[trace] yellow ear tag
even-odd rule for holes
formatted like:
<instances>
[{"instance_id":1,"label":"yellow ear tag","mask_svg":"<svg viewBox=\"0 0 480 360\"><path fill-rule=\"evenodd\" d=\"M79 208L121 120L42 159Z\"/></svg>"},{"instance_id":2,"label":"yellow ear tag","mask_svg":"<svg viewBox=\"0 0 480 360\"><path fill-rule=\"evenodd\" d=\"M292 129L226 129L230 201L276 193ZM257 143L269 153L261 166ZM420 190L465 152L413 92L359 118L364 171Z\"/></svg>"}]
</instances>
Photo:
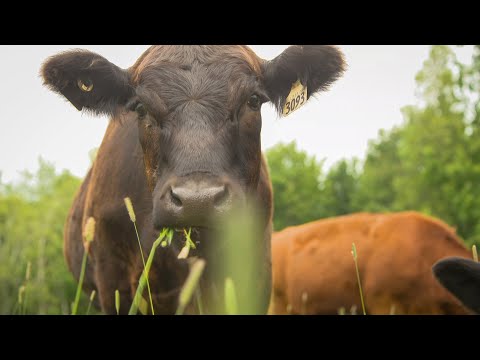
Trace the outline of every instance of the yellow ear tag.
<instances>
[{"instance_id":1,"label":"yellow ear tag","mask_svg":"<svg viewBox=\"0 0 480 360\"><path fill-rule=\"evenodd\" d=\"M78 87L84 92L89 92L93 90L93 83L92 83L89 85L85 84L81 79L78 79L77 82Z\"/></svg>"},{"instance_id":2,"label":"yellow ear tag","mask_svg":"<svg viewBox=\"0 0 480 360\"><path fill-rule=\"evenodd\" d=\"M297 80L293 85L284 105L282 114L284 117L289 115L293 112L298 109L306 103L307 99L307 87L301 84L300 80Z\"/></svg>"}]
</instances>

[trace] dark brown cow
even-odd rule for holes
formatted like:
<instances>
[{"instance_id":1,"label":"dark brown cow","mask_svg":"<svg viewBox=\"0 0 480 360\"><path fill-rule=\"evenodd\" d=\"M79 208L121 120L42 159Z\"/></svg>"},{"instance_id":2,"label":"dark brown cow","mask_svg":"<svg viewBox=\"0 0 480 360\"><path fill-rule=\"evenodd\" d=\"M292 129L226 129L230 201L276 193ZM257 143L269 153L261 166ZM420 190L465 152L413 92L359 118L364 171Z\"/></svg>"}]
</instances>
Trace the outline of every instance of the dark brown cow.
<instances>
[{"instance_id":1,"label":"dark brown cow","mask_svg":"<svg viewBox=\"0 0 480 360\"><path fill-rule=\"evenodd\" d=\"M101 56L85 50L68 51L48 58L41 71L46 86L67 98L77 109L112 117L92 168L85 179L71 209L65 229L65 255L70 269L78 280L83 252L82 229L90 216L96 219L94 240L91 247L84 288L87 293L94 289L98 292L100 308L106 313L115 313L114 292L118 288L121 298L121 313L127 313L140 275L139 252L135 233L124 206L123 197L130 197L136 210L139 230L145 253L149 252L158 231L164 227L194 227L195 239L200 245L195 254L207 259L207 270L201 285L203 295L212 281L208 274L208 260L222 255L215 252L219 241L211 232L213 219L228 213L234 203L245 203L247 198L253 198L261 208L263 230L257 240L262 270L258 274L258 296L263 299L263 308L257 312L266 312L271 286L271 263L270 246L272 211L271 186L266 165L262 157L260 140L262 103L271 101L280 112L293 85L298 80L307 87L308 96L325 89L340 76L344 69L343 54L334 46L291 46L272 61L262 60L246 46L152 46L127 70L120 69ZM170 314L176 310L179 290L188 273L187 261L176 258L179 249L174 246L158 249L151 274L151 284L156 313Z\"/></svg>"},{"instance_id":2,"label":"dark brown cow","mask_svg":"<svg viewBox=\"0 0 480 360\"><path fill-rule=\"evenodd\" d=\"M359 313L362 309L354 261L351 252L353 242L356 246L358 266L367 314L452 314L468 314L467 310L435 280L430 267L437 261L447 256L467 258L471 255L453 230L441 221L415 212L402 212L389 214L377 214L361 213L325 219L286 229L273 235L272 240L273 282L272 300L269 312L273 314L285 314L289 312L296 314L336 314L342 306L348 311L354 305Z\"/></svg>"}]
</instances>

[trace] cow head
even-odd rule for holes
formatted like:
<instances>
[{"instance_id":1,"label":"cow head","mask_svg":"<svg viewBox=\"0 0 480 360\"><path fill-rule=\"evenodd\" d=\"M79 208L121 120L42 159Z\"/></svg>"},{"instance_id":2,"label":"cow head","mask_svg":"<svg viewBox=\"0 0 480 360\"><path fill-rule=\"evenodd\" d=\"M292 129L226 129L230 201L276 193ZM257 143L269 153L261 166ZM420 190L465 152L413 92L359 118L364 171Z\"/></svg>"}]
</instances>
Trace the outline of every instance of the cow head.
<instances>
[{"instance_id":1,"label":"cow head","mask_svg":"<svg viewBox=\"0 0 480 360\"><path fill-rule=\"evenodd\" d=\"M334 46L291 46L272 61L262 60L246 46L153 46L146 51L131 68L123 70L101 56L86 50L72 50L51 57L44 64L41 71L46 86L67 98L77 109L111 116L116 121L135 118L138 124L138 137L143 151L146 177L153 197L153 221L156 228L190 226L205 227L215 215L226 213L237 199L241 201L249 194L256 191L261 167L261 106L270 100L280 112L293 84L298 80L307 87L308 97L326 88L342 74L345 66L341 52Z\"/></svg>"},{"instance_id":2,"label":"cow head","mask_svg":"<svg viewBox=\"0 0 480 360\"><path fill-rule=\"evenodd\" d=\"M474 311L475 313L480 314L480 263L469 259L457 257L448 257L437 262L432 269L435 276L440 283L451 293L456 297L468 308Z\"/></svg>"}]
</instances>

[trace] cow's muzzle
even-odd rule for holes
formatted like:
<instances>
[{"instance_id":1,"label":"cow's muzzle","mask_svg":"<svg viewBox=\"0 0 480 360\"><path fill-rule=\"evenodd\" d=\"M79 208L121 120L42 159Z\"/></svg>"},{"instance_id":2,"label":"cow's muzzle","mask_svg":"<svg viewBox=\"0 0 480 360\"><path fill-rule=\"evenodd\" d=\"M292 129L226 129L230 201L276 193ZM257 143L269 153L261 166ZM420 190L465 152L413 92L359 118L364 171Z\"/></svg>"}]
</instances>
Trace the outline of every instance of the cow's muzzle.
<instances>
[{"instance_id":1,"label":"cow's muzzle","mask_svg":"<svg viewBox=\"0 0 480 360\"><path fill-rule=\"evenodd\" d=\"M153 216L155 228L160 231L164 226L175 227L211 227L213 223L229 212L236 201L241 198L239 188L232 182L225 178L221 178L210 176L203 174L198 174L185 177L171 179L165 184L154 201Z\"/></svg>"}]
</instances>

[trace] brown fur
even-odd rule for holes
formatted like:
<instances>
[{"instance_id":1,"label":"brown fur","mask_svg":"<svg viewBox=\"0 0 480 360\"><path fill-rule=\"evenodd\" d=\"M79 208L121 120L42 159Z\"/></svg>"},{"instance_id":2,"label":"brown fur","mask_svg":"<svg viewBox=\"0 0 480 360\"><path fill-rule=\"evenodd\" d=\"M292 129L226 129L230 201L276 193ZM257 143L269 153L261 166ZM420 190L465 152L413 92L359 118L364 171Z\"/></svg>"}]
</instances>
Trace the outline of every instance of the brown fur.
<instances>
[{"instance_id":1,"label":"brown fur","mask_svg":"<svg viewBox=\"0 0 480 360\"><path fill-rule=\"evenodd\" d=\"M148 67L155 67L162 63L174 63L182 67L190 67L193 61L204 63L212 62L225 57L239 60L247 64L252 71L259 76L261 76L261 67L264 61L257 56L251 49L245 46L224 46L219 48L218 46L194 46L188 45L182 46L183 51L179 51L180 46L171 45L169 46L157 46L149 48L136 62L129 70L132 74L132 80L135 85L138 82L140 74Z\"/></svg>"},{"instance_id":2,"label":"brown fur","mask_svg":"<svg viewBox=\"0 0 480 360\"><path fill-rule=\"evenodd\" d=\"M272 238L273 282L272 298L269 312L273 314L286 314L288 307L295 314L336 314L342 306L348 311L353 306L361 313L361 304L352 252L352 242L356 244L360 277L367 314L388 314L393 310L395 314L468 314L467 310L434 279L431 268L436 261L447 256L457 256L467 258L472 256L456 235L454 230L439 220L414 212L401 212L389 214L379 214L361 213L325 219L289 228L274 234ZM304 293L308 294L306 302L301 300Z\"/></svg>"}]
</instances>

